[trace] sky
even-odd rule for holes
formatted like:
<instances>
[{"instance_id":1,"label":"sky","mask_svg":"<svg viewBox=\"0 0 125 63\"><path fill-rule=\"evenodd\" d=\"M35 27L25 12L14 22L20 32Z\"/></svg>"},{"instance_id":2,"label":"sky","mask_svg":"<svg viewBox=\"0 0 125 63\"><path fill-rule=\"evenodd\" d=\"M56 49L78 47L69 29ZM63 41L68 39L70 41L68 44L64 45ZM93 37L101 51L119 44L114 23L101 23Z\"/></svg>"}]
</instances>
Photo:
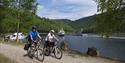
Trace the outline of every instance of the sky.
<instances>
[{"instance_id":1,"label":"sky","mask_svg":"<svg viewBox=\"0 0 125 63\"><path fill-rule=\"evenodd\" d=\"M96 3L92 0L37 0L37 1L39 4L37 10L37 15L41 17L45 17L51 19L66 19L75 20L85 17L93 15L97 13L97 7Z\"/></svg>"}]
</instances>

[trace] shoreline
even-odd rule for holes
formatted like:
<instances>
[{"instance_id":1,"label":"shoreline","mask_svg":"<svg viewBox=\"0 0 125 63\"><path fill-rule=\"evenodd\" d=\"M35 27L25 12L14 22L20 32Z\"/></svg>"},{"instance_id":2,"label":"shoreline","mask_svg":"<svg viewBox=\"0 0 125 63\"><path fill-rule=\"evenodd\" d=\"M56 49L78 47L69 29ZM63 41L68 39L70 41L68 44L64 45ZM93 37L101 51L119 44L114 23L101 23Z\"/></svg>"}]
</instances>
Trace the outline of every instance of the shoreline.
<instances>
[{"instance_id":1,"label":"shoreline","mask_svg":"<svg viewBox=\"0 0 125 63\"><path fill-rule=\"evenodd\" d=\"M83 53L73 50L69 49L69 50L65 52L64 50L64 52L69 54L70 52L71 55L75 55L73 54L83 57L84 56L85 57L89 57L98 58L102 58L115 61L125 62L125 60L122 60L114 58L102 56L100 55L96 56L92 56L85 54L87 53Z\"/></svg>"}]
</instances>

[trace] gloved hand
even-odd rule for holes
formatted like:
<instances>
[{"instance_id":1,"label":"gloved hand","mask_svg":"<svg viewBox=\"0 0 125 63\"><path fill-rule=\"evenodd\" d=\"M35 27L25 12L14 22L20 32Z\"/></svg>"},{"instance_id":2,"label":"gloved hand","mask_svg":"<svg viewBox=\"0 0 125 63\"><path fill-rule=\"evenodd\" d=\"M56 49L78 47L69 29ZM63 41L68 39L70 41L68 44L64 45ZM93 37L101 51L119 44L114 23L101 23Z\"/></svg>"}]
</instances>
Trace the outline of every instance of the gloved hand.
<instances>
[{"instance_id":1,"label":"gloved hand","mask_svg":"<svg viewBox=\"0 0 125 63\"><path fill-rule=\"evenodd\" d=\"M37 41L35 40L32 41L35 43L37 43Z\"/></svg>"}]
</instances>

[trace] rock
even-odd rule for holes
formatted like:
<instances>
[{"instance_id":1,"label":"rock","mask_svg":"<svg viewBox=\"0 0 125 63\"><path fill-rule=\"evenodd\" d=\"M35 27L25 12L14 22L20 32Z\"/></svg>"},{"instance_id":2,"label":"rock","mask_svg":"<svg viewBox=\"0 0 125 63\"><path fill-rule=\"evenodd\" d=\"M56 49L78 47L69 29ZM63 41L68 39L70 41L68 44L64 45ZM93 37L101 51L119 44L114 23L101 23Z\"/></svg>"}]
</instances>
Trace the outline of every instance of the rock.
<instances>
[{"instance_id":1,"label":"rock","mask_svg":"<svg viewBox=\"0 0 125 63\"><path fill-rule=\"evenodd\" d=\"M87 55L94 56L98 56L97 48L93 47L89 47L87 53Z\"/></svg>"}]
</instances>

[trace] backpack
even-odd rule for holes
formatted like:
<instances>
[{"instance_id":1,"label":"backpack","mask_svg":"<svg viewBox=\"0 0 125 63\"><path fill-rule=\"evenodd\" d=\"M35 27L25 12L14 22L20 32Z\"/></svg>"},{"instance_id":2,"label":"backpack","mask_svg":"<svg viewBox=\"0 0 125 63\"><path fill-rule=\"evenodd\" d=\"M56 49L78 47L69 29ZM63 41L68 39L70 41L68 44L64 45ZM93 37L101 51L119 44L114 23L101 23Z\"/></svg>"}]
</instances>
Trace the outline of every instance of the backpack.
<instances>
[{"instance_id":1,"label":"backpack","mask_svg":"<svg viewBox=\"0 0 125 63\"><path fill-rule=\"evenodd\" d=\"M28 50L29 48L29 44L28 43L24 45L24 50Z\"/></svg>"}]
</instances>

